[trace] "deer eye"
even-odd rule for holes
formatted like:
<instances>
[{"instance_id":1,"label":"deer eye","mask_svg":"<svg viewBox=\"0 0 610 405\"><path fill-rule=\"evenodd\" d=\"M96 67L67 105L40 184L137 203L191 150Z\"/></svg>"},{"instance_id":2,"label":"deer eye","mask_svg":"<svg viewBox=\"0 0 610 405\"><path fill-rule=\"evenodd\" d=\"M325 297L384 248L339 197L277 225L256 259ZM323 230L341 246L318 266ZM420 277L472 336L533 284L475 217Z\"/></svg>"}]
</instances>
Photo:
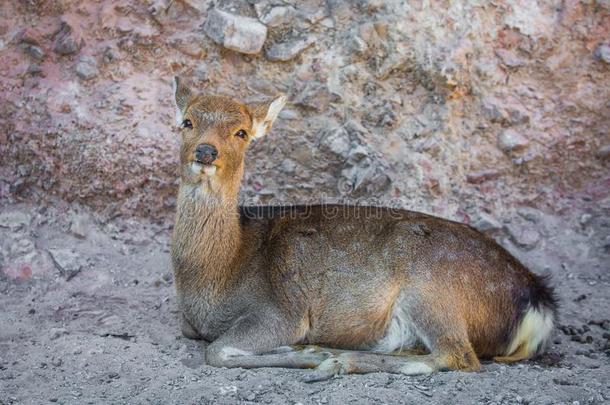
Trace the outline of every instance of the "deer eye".
<instances>
[{"instance_id":1,"label":"deer eye","mask_svg":"<svg viewBox=\"0 0 610 405\"><path fill-rule=\"evenodd\" d=\"M189 119L186 119L182 122L181 127L181 128L185 128L192 129L193 127L192 123Z\"/></svg>"},{"instance_id":2,"label":"deer eye","mask_svg":"<svg viewBox=\"0 0 610 405\"><path fill-rule=\"evenodd\" d=\"M247 135L246 131L242 129L242 130L237 131L235 134L235 136L239 137L243 139L244 139L248 136Z\"/></svg>"}]
</instances>

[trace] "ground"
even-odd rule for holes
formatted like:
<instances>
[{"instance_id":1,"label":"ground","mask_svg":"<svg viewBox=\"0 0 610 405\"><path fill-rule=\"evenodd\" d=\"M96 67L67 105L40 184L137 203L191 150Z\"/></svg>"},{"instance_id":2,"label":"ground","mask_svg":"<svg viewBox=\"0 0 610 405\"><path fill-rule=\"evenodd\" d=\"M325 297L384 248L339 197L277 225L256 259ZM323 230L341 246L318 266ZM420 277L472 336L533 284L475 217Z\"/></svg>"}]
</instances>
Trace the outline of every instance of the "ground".
<instances>
[{"instance_id":1,"label":"ground","mask_svg":"<svg viewBox=\"0 0 610 405\"><path fill-rule=\"evenodd\" d=\"M549 404L600 404L610 400L610 320L607 263L590 263L586 256L578 256L551 271L562 304L559 325L547 354L536 360L510 365L485 362L482 370L476 373L444 372L425 377L411 377L381 373L362 375L339 376L327 382L306 383L301 380L308 370L264 369L253 370L213 368L205 364L203 353L206 344L181 337L169 256L169 226L140 219L134 220L114 219L71 205L59 203L52 207L12 204L0 205L0 309L0 404L82 403L339 403L416 403ZM556 258L546 257L542 247L519 257L536 270L555 259L565 260L560 250L552 249ZM543 245L552 248L552 238ZM564 253L569 254L571 248L567 243ZM572 245L579 245L571 233ZM564 268L579 269L577 274Z\"/></svg>"}]
</instances>

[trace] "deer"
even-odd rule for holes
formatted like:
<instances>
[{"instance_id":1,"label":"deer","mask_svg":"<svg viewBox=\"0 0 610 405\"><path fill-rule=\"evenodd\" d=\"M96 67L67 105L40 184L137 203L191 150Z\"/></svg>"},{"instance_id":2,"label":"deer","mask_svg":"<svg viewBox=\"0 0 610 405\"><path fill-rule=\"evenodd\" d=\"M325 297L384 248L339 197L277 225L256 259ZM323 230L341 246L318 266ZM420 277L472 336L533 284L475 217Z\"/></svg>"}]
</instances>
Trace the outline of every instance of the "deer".
<instances>
[{"instance_id":1,"label":"deer","mask_svg":"<svg viewBox=\"0 0 610 405\"><path fill-rule=\"evenodd\" d=\"M173 82L177 130L180 134L179 185L171 254L182 334L187 338L206 340L205 356L208 366L249 368L270 367L309 369L305 381L322 381L340 374L381 372L418 375L444 370L480 371L482 359L510 363L532 358L543 353L552 333L557 310L557 298L546 277L534 274L490 237L465 224L407 210L344 204L240 206L238 200L248 145L267 135L287 100L283 94L262 102L246 103L224 95L198 92L177 76Z\"/></svg>"}]
</instances>

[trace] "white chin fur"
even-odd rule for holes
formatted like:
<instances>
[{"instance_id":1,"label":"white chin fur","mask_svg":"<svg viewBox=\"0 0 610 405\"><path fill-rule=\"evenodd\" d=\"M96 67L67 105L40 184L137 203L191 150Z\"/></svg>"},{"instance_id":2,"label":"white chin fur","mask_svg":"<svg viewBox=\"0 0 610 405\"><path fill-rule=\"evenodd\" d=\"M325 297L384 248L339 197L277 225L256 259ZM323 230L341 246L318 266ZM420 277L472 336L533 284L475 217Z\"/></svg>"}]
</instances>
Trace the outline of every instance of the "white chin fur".
<instances>
[{"instance_id":1,"label":"white chin fur","mask_svg":"<svg viewBox=\"0 0 610 405\"><path fill-rule=\"evenodd\" d=\"M206 175L211 176L212 176L216 173L217 167L213 165L209 166L205 166L203 167L203 171Z\"/></svg>"},{"instance_id":2,"label":"white chin fur","mask_svg":"<svg viewBox=\"0 0 610 405\"><path fill-rule=\"evenodd\" d=\"M192 172L195 174L199 174L201 171L203 167L203 165L199 163L195 162L192 162L190 167Z\"/></svg>"},{"instance_id":3,"label":"white chin fur","mask_svg":"<svg viewBox=\"0 0 610 405\"><path fill-rule=\"evenodd\" d=\"M192 162L190 167L192 172L195 174L199 174L203 172L205 174L209 176L213 176L216 173L217 167L213 165L202 165L201 163L193 162Z\"/></svg>"}]
</instances>

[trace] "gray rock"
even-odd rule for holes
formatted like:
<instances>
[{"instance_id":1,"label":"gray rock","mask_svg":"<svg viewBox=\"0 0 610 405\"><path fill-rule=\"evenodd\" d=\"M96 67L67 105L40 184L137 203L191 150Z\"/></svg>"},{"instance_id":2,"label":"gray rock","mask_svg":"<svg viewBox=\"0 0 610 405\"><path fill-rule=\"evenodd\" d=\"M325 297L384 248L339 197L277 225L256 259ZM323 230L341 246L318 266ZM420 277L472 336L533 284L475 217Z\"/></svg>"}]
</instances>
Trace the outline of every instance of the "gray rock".
<instances>
[{"instance_id":1,"label":"gray rock","mask_svg":"<svg viewBox=\"0 0 610 405\"><path fill-rule=\"evenodd\" d=\"M522 207L517 210L518 215L527 220L534 223L538 223L541 219L542 217L542 213L538 210L534 208L528 207Z\"/></svg>"},{"instance_id":2,"label":"gray rock","mask_svg":"<svg viewBox=\"0 0 610 405\"><path fill-rule=\"evenodd\" d=\"M246 54L256 54L260 52L266 39L267 33L267 27L255 19L247 17L234 15L217 9L214 9L209 12L203 28L205 33L216 43L234 51Z\"/></svg>"},{"instance_id":3,"label":"gray rock","mask_svg":"<svg viewBox=\"0 0 610 405\"><path fill-rule=\"evenodd\" d=\"M286 108L279 113L279 118L283 120L292 120L297 119L300 117L298 113L292 109Z\"/></svg>"},{"instance_id":4,"label":"gray rock","mask_svg":"<svg viewBox=\"0 0 610 405\"><path fill-rule=\"evenodd\" d=\"M79 238L84 239L89 232L90 224L87 216L82 214L77 214L71 221L69 229L71 233Z\"/></svg>"},{"instance_id":5,"label":"gray rock","mask_svg":"<svg viewBox=\"0 0 610 405\"><path fill-rule=\"evenodd\" d=\"M39 46L31 44L22 44L21 47L24 51L27 54L33 58L38 61L44 59L45 55L44 51Z\"/></svg>"},{"instance_id":6,"label":"gray rock","mask_svg":"<svg viewBox=\"0 0 610 405\"><path fill-rule=\"evenodd\" d=\"M103 62L107 64L111 63L119 59L120 55L118 49L111 47L107 47L104 52L103 57Z\"/></svg>"},{"instance_id":7,"label":"gray rock","mask_svg":"<svg viewBox=\"0 0 610 405\"><path fill-rule=\"evenodd\" d=\"M594 52L595 57L607 64L610 64L610 44L601 44L599 45L598 45Z\"/></svg>"},{"instance_id":8,"label":"gray rock","mask_svg":"<svg viewBox=\"0 0 610 405\"><path fill-rule=\"evenodd\" d=\"M330 131L323 134L320 140L320 145L321 149L326 149L343 159L347 159L349 155L351 147L351 141L348 132L342 127Z\"/></svg>"},{"instance_id":9,"label":"gray rock","mask_svg":"<svg viewBox=\"0 0 610 405\"><path fill-rule=\"evenodd\" d=\"M369 49L367 44L360 36L356 35L352 38L352 44L351 48L354 53L362 55L366 54L367 50Z\"/></svg>"},{"instance_id":10,"label":"gray rock","mask_svg":"<svg viewBox=\"0 0 610 405\"><path fill-rule=\"evenodd\" d=\"M509 124L514 125L519 125L527 123L531 120L527 112L517 108L509 108L508 110L507 108L508 120Z\"/></svg>"},{"instance_id":11,"label":"gray rock","mask_svg":"<svg viewBox=\"0 0 610 405\"><path fill-rule=\"evenodd\" d=\"M84 55L80 57L75 69L76 72L79 77L84 80L88 80L92 79L98 75L98 69L96 60L90 56Z\"/></svg>"},{"instance_id":12,"label":"gray rock","mask_svg":"<svg viewBox=\"0 0 610 405\"><path fill-rule=\"evenodd\" d=\"M540 234L534 229L530 226L525 225L521 224L506 224L504 228L512 242L517 246L525 250L530 250L534 249L537 245L540 239Z\"/></svg>"},{"instance_id":13,"label":"gray rock","mask_svg":"<svg viewBox=\"0 0 610 405\"><path fill-rule=\"evenodd\" d=\"M30 224L31 218L29 214L23 212L17 211L8 211L0 213L0 228L7 228L12 231L16 231L22 229Z\"/></svg>"},{"instance_id":14,"label":"gray rock","mask_svg":"<svg viewBox=\"0 0 610 405\"><path fill-rule=\"evenodd\" d=\"M281 164L280 167L283 173L287 173L290 174L294 173L297 167L297 164L292 160L288 159L284 159Z\"/></svg>"},{"instance_id":15,"label":"gray rock","mask_svg":"<svg viewBox=\"0 0 610 405\"><path fill-rule=\"evenodd\" d=\"M292 6L278 6L263 10L259 11L257 8L257 12L260 21L269 27L276 27L289 22L295 17L296 11Z\"/></svg>"},{"instance_id":16,"label":"gray rock","mask_svg":"<svg viewBox=\"0 0 610 405\"><path fill-rule=\"evenodd\" d=\"M293 105L299 106L319 111L326 111L330 102L331 102L333 98L327 86L318 82L313 81L309 81L304 84L301 83L297 88L297 91L295 97L292 102Z\"/></svg>"},{"instance_id":17,"label":"gray rock","mask_svg":"<svg viewBox=\"0 0 610 405\"><path fill-rule=\"evenodd\" d=\"M79 254L72 250L66 249L47 249L56 267L65 278L69 280L78 274L82 270L83 266L83 262Z\"/></svg>"},{"instance_id":18,"label":"gray rock","mask_svg":"<svg viewBox=\"0 0 610 405\"><path fill-rule=\"evenodd\" d=\"M305 49L314 44L316 38L310 35L309 36L294 39L286 42L275 44L267 48L266 53L266 58L272 61L288 61L294 58Z\"/></svg>"},{"instance_id":19,"label":"gray rock","mask_svg":"<svg viewBox=\"0 0 610 405\"><path fill-rule=\"evenodd\" d=\"M37 63L33 63L29 65L27 70L27 74L33 75L37 75L42 74L43 71L41 66Z\"/></svg>"},{"instance_id":20,"label":"gray rock","mask_svg":"<svg viewBox=\"0 0 610 405\"><path fill-rule=\"evenodd\" d=\"M55 44L53 50L57 53L61 55L68 55L73 54L77 52L81 49L84 44L83 40L75 35L72 28L65 22L61 22L60 28L55 37Z\"/></svg>"},{"instance_id":21,"label":"gray rock","mask_svg":"<svg viewBox=\"0 0 610 405\"><path fill-rule=\"evenodd\" d=\"M50 340L55 340L62 336L67 335L68 333L68 331L64 328L51 328L49 331L49 335L48 335Z\"/></svg>"},{"instance_id":22,"label":"gray rock","mask_svg":"<svg viewBox=\"0 0 610 405\"><path fill-rule=\"evenodd\" d=\"M490 231L494 231L502 228L502 226L499 221L498 221L492 216L486 213L482 212L478 214L476 219L472 222L472 226L478 230L482 232Z\"/></svg>"},{"instance_id":23,"label":"gray rock","mask_svg":"<svg viewBox=\"0 0 610 405\"><path fill-rule=\"evenodd\" d=\"M482 110L483 114L486 118L492 122L497 123L504 121L506 117L504 113L499 106L499 101L494 98L488 97L483 100L482 105Z\"/></svg>"},{"instance_id":24,"label":"gray rock","mask_svg":"<svg viewBox=\"0 0 610 405\"><path fill-rule=\"evenodd\" d=\"M511 50L505 49L498 49L495 53L505 66L513 68L522 66L526 63Z\"/></svg>"},{"instance_id":25,"label":"gray rock","mask_svg":"<svg viewBox=\"0 0 610 405\"><path fill-rule=\"evenodd\" d=\"M507 129L502 132L498 137L498 146L502 151L507 152L522 150L528 146L529 142L525 137L518 132L512 129Z\"/></svg>"},{"instance_id":26,"label":"gray rock","mask_svg":"<svg viewBox=\"0 0 610 405\"><path fill-rule=\"evenodd\" d=\"M586 214L582 214L579 220L579 223L584 226L588 224L591 220L593 216L591 214L585 213Z\"/></svg>"},{"instance_id":27,"label":"gray rock","mask_svg":"<svg viewBox=\"0 0 610 405\"><path fill-rule=\"evenodd\" d=\"M10 254L14 257L19 256L23 256L31 254L35 248L35 244L31 239L27 238L22 238L17 240L11 245L10 250Z\"/></svg>"}]
</instances>

